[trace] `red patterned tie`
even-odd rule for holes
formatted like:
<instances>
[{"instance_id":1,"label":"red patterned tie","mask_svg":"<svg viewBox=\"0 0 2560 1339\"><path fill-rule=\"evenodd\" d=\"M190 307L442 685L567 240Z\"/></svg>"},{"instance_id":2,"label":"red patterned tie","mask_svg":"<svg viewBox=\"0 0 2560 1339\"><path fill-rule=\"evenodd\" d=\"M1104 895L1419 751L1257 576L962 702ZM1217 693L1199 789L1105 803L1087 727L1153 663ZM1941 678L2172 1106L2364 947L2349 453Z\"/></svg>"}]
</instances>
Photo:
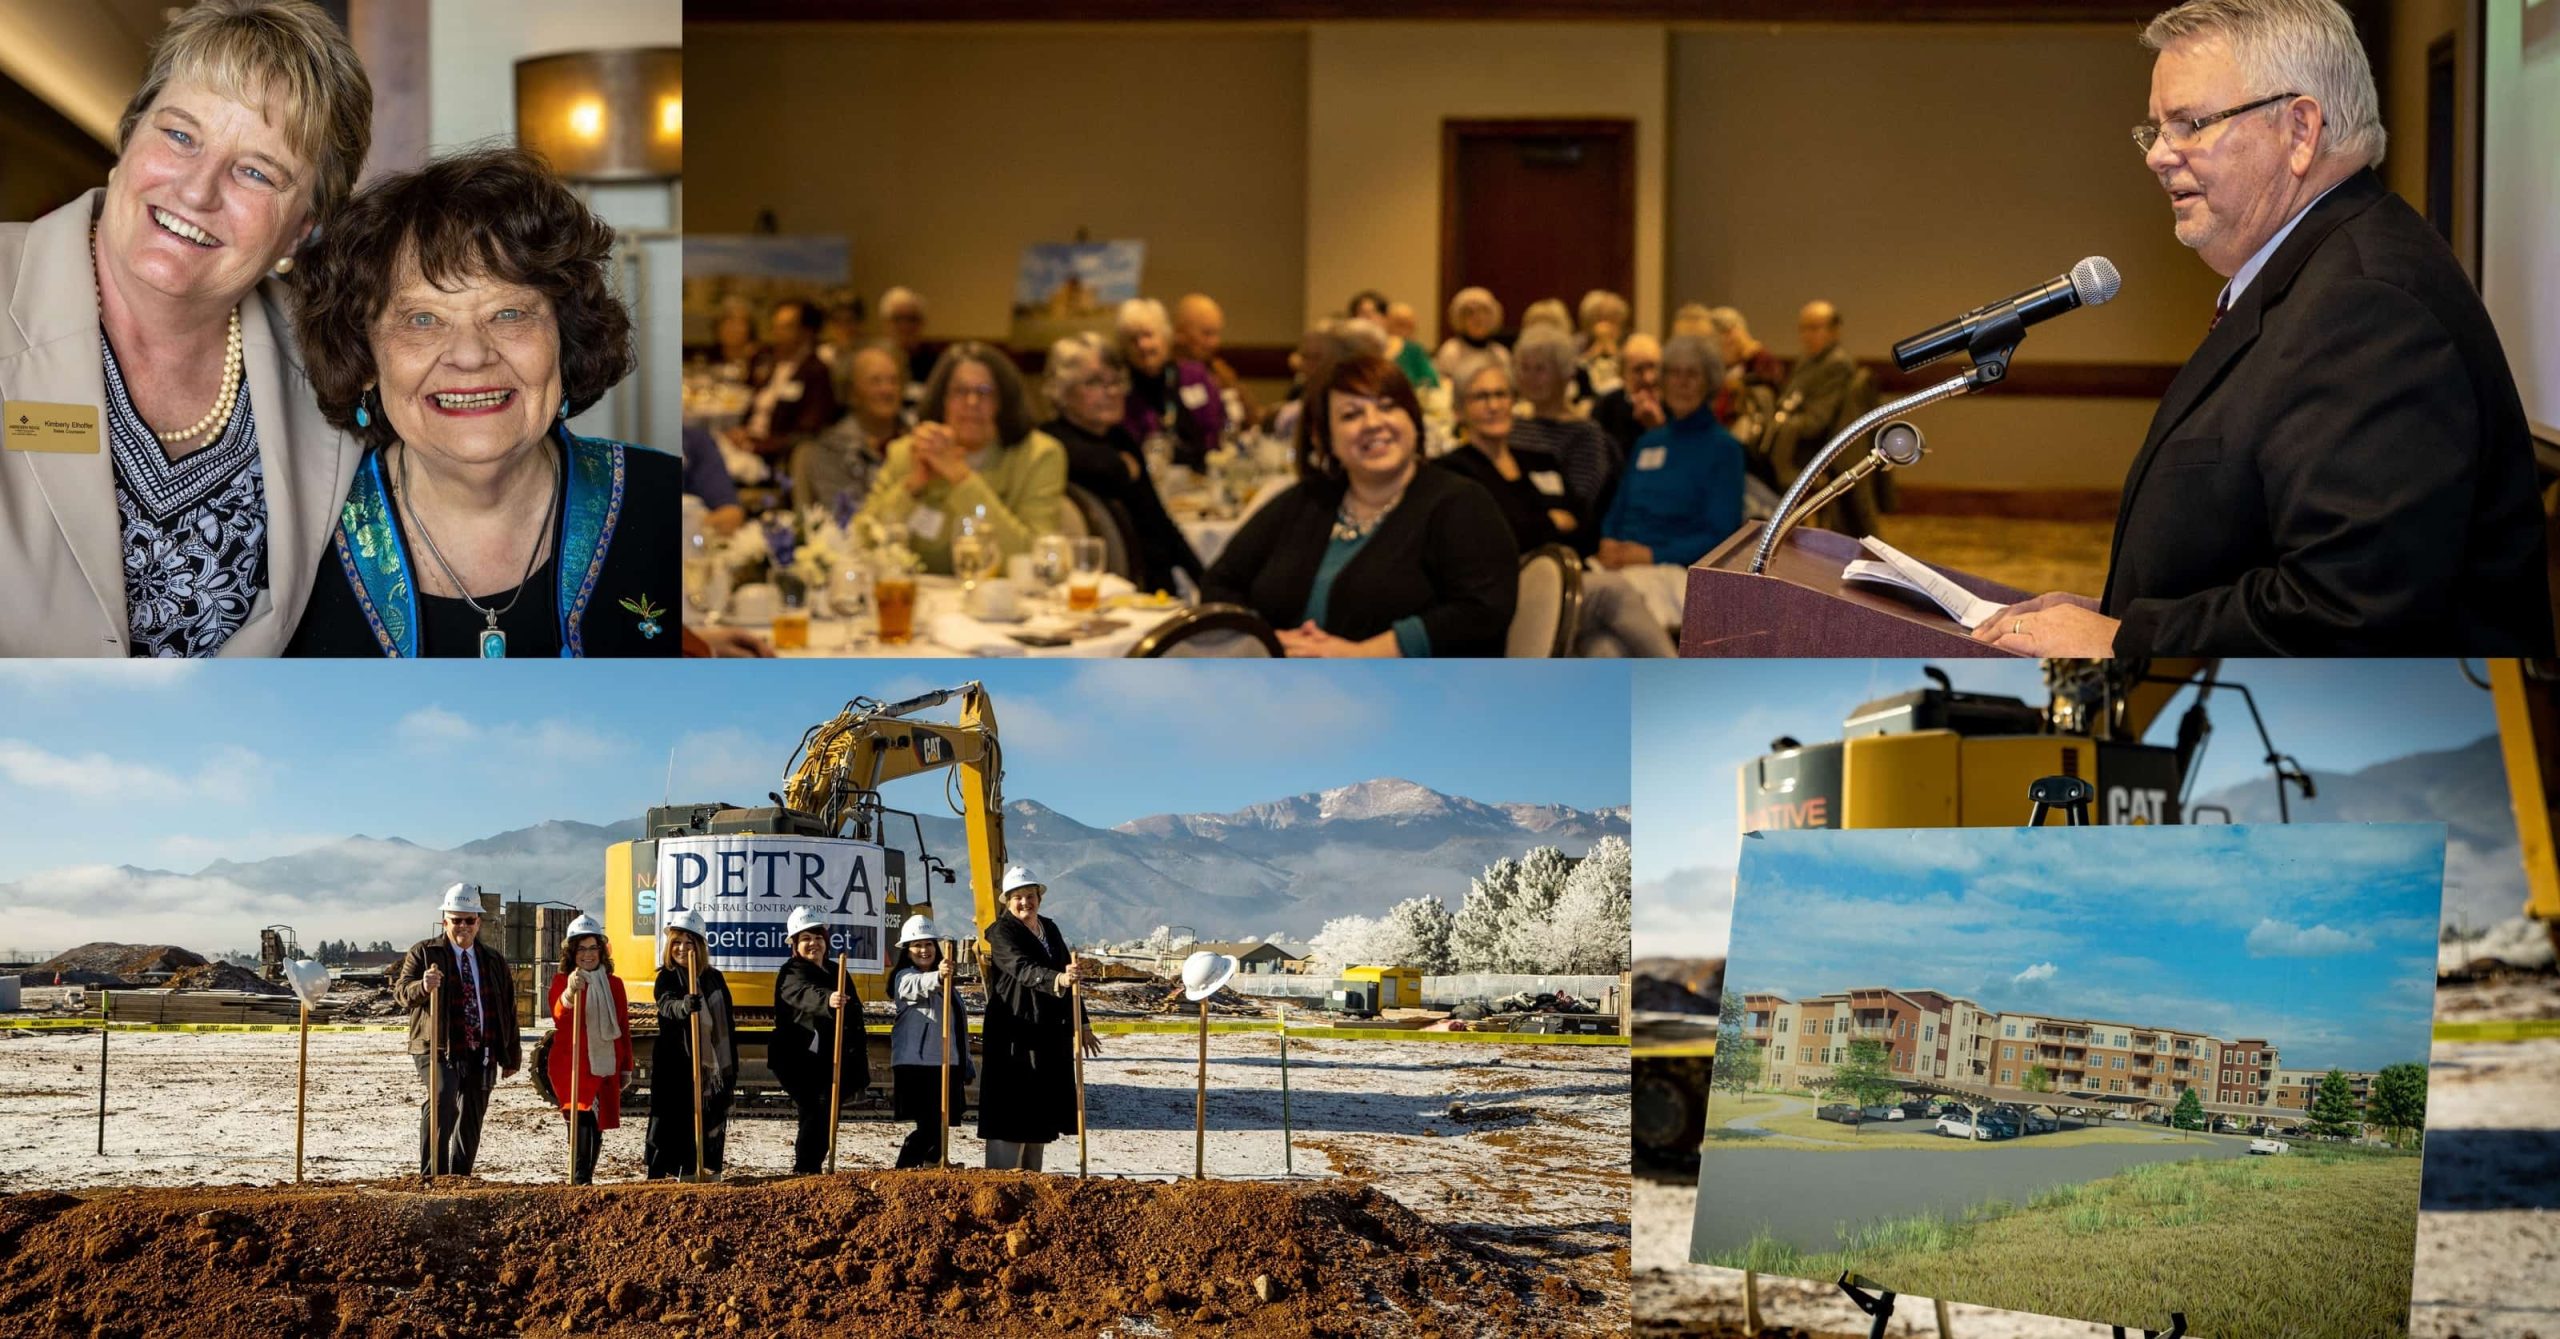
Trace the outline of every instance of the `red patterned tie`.
<instances>
[{"instance_id":1,"label":"red patterned tie","mask_svg":"<svg viewBox=\"0 0 2560 1339\"><path fill-rule=\"evenodd\" d=\"M2218 296L2214 313L2208 328L2209 332L2217 327L2227 313L2229 293L2227 288Z\"/></svg>"}]
</instances>

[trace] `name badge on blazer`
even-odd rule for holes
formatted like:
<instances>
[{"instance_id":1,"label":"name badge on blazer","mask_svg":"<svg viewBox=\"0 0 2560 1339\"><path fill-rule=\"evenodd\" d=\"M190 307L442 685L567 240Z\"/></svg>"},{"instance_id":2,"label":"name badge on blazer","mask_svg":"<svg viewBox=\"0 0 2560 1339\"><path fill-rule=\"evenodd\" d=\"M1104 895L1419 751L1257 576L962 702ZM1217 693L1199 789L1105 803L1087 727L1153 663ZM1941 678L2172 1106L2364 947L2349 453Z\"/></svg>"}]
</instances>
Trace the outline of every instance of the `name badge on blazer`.
<instances>
[{"instance_id":1,"label":"name badge on blazer","mask_svg":"<svg viewBox=\"0 0 2560 1339\"><path fill-rule=\"evenodd\" d=\"M1198 410L1204 407L1208 400L1208 392L1206 387L1196 383L1181 385L1178 394L1181 403L1189 409Z\"/></svg>"},{"instance_id":2,"label":"name badge on blazer","mask_svg":"<svg viewBox=\"0 0 2560 1339\"><path fill-rule=\"evenodd\" d=\"M72 454L97 454L100 450L100 408L85 405L26 401L0 401L0 450Z\"/></svg>"},{"instance_id":3,"label":"name badge on blazer","mask_svg":"<svg viewBox=\"0 0 2560 1339\"><path fill-rule=\"evenodd\" d=\"M1635 468L1641 471L1652 471L1661 469L1667 461L1667 446L1654 446L1640 451L1635 462Z\"/></svg>"},{"instance_id":4,"label":"name badge on blazer","mask_svg":"<svg viewBox=\"0 0 2560 1339\"><path fill-rule=\"evenodd\" d=\"M1566 493L1565 483L1556 471L1530 471L1527 476L1541 494L1551 497L1561 497Z\"/></svg>"}]
</instances>

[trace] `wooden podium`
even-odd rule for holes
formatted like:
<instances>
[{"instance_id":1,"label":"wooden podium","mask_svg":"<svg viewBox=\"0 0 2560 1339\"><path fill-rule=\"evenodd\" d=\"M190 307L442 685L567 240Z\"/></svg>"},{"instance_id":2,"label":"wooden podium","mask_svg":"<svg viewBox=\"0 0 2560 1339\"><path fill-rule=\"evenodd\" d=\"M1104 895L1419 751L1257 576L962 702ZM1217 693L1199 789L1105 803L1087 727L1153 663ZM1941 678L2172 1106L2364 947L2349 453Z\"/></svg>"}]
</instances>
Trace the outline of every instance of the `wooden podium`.
<instances>
[{"instance_id":1,"label":"wooden podium","mask_svg":"<svg viewBox=\"0 0 2560 1339\"><path fill-rule=\"evenodd\" d=\"M1967 630L1924 600L1870 584L1843 581L1844 565L1865 555L1855 538L1799 525L1772 555L1764 575L1748 571L1764 525L1753 521L1688 570L1680 650L1684 657L1802 658L1847 657L2019 657L1972 639ZM1974 575L1930 565L1972 594L2006 605L2029 598L2029 594Z\"/></svg>"}]
</instances>

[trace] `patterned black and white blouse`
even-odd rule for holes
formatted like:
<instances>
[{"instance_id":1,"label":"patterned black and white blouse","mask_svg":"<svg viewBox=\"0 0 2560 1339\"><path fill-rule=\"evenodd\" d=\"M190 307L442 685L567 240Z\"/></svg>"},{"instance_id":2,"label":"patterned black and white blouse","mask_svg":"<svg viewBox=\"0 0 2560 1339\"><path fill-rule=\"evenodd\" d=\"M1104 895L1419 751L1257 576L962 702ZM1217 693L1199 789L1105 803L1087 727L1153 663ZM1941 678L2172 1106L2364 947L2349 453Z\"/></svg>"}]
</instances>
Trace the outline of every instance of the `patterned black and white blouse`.
<instances>
[{"instance_id":1,"label":"patterned black and white blouse","mask_svg":"<svg viewBox=\"0 0 2560 1339\"><path fill-rule=\"evenodd\" d=\"M232 416L214 441L173 463L131 403L115 355L101 333L128 613L131 656L193 657L213 655L246 620L258 595L268 584L265 498L256 431L247 385L241 385Z\"/></svg>"}]
</instances>

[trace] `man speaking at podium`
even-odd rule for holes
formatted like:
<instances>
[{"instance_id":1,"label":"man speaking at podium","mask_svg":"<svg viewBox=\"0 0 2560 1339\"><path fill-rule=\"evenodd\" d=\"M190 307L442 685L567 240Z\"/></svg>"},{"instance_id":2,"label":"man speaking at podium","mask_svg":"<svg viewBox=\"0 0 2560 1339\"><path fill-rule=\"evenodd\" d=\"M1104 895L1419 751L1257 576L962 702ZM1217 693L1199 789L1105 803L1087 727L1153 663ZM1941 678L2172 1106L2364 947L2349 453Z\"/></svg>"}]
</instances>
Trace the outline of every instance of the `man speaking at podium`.
<instances>
[{"instance_id":1,"label":"man speaking at podium","mask_svg":"<svg viewBox=\"0 0 2560 1339\"><path fill-rule=\"evenodd\" d=\"M2385 143L2370 66L2346 13L2332 0L2191 0L2156 17L2142 39L2156 52L2148 119L2132 133L2169 199L2177 238L2228 280L2202 343L2175 378L2126 477L2103 599L2055 593L2007 608L1975 633L2003 648L2044 656L2237 655L2552 655L2553 639L2541 512L2527 421L2488 314L2447 246L2374 172Z\"/></svg>"}]
</instances>

